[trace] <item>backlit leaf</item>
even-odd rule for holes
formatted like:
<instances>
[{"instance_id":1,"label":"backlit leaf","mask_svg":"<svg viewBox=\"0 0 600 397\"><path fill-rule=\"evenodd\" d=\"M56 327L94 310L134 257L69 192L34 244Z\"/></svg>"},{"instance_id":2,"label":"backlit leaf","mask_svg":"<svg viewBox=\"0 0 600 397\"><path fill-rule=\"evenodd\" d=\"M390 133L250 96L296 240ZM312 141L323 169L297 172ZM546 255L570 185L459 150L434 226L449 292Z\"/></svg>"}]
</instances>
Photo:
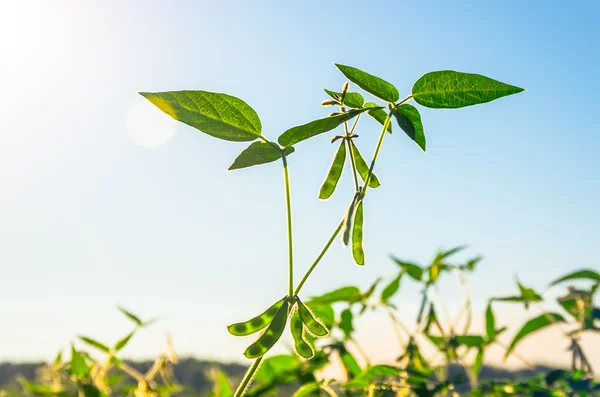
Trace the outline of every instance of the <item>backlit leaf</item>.
<instances>
[{"instance_id":1,"label":"backlit leaf","mask_svg":"<svg viewBox=\"0 0 600 397\"><path fill-rule=\"evenodd\" d=\"M79 336L79 339L88 345L107 353L110 352L110 348L100 342L97 341L91 338L83 336Z\"/></svg>"},{"instance_id":2,"label":"backlit leaf","mask_svg":"<svg viewBox=\"0 0 600 397\"><path fill-rule=\"evenodd\" d=\"M264 142L253 142L245 150L241 152L229 168L229 170L234 170L273 162L282 158L282 154L281 149L277 148L276 144ZM289 147L285 149L285 156L289 155L295 151L294 147Z\"/></svg>"},{"instance_id":3,"label":"backlit leaf","mask_svg":"<svg viewBox=\"0 0 600 397\"><path fill-rule=\"evenodd\" d=\"M386 111L382 109L372 109L367 112L368 114L369 115L383 126L388 115ZM365 107L370 107L372 108L377 106L374 102L369 102L364 104ZM391 134L392 132L392 123L388 123L387 131Z\"/></svg>"},{"instance_id":4,"label":"backlit leaf","mask_svg":"<svg viewBox=\"0 0 600 397\"><path fill-rule=\"evenodd\" d=\"M556 313L549 312L540 315L528 321L519 331L513 339L508 348L505 354L505 358L511 353L519 342L525 337L550 325L561 322L563 322L566 320L560 314Z\"/></svg>"},{"instance_id":5,"label":"backlit leaf","mask_svg":"<svg viewBox=\"0 0 600 397\"><path fill-rule=\"evenodd\" d=\"M550 283L550 286L553 286L565 281L579 279L585 279L600 282L600 275L598 272L588 269L583 269L568 274Z\"/></svg>"},{"instance_id":6,"label":"backlit leaf","mask_svg":"<svg viewBox=\"0 0 600 397\"><path fill-rule=\"evenodd\" d=\"M347 92L344 98L344 105L345 105L351 108L359 108L363 107L364 101L364 97L360 93L352 92ZM336 92L328 90L329 89L324 89L325 92L334 99L339 100L341 97L341 93Z\"/></svg>"},{"instance_id":7,"label":"backlit leaf","mask_svg":"<svg viewBox=\"0 0 600 397\"><path fill-rule=\"evenodd\" d=\"M402 273L401 273L391 281L383 290L381 294L381 299L382 301L386 301L394 295L398 290L400 285L400 281L402 276Z\"/></svg>"},{"instance_id":8,"label":"backlit leaf","mask_svg":"<svg viewBox=\"0 0 600 397\"><path fill-rule=\"evenodd\" d=\"M396 102L399 98L398 90L390 83L380 78L353 67L339 64L335 66L351 81L364 90L379 98L380 98L388 102Z\"/></svg>"},{"instance_id":9,"label":"backlit leaf","mask_svg":"<svg viewBox=\"0 0 600 397\"><path fill-rule=\"evenodd\" d=\"M424 75L415 82L412 89L412 94L416 102L423 106L434 108L459 108L489 102L498 98L522 92L522 88L506 84L490 78L477 74L464 73L448 70L431 72Z\"/></svg>"},{"instance_id":10,"label":"backlit leaf","mask_svg":"<svg viewBox=\"0 0 600 397\"><path fill-rule=\"evenodd\" d=\"M347 287L343 287L335 290L316 297L312 297L310 300L311 302L324 303L347 302L354 302L361 299L361 293L358 287L352 286Z\"/></svg>"},{"instance_id":11,"label":"backlit leaf","mask_svg":"<svg viewBox=\"0 0 600 397\"><path fill-rule=\"evenodd\" d=\"M395 257L391 256L391 259L405 271L409 276L417 281L421 281L423 277L423 273L424 271L422 267L414 263L401 260Z\"/></svg>"},{"instance_id":12,"label":"backlit leaf","mask_svg":"<svg viewBox=\"0 0 600 397\"><path fill-rule=\"evenodd\" d=\"M232 141L252 141L261 135L261 122L256 112L245 102L238 98L225 94L196 90L198 91L176 91L152 93L148 92L140 92L140 94L173 118L217 138Z\"/></svg>"},{"instance_id":13,"label":"backlit leaf","mask_svg":"<svg viewBox=\"0 0 600 397\"><path fill-rule=\"evenodd\" d=\"M494 340L496 338L495 317L493 312L491 303L489 303L486 310L486 324L485 322L486 328L486 333L487 337L490 342Z\"/></svg>"},{"instance_id":14,"label":"backlit leaf","mask_svg":"<svg viewBox=\"0 0 600 397\"><path fill-rule=\"evenodd\" d=\"M424 151L426 150L426 140L420 115L417 109L413 106L409 104L403 104L395 109L394 114L398 124L406 134L410 138Z\"/></svg>"}]
</instances>

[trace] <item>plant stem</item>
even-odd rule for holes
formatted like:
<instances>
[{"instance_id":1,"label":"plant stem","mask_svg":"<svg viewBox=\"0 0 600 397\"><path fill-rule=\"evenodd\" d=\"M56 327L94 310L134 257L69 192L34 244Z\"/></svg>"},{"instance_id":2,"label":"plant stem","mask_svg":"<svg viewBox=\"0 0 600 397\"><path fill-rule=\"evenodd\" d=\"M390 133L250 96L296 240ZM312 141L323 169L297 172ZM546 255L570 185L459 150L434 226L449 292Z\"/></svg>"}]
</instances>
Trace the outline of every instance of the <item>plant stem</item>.
<instances>
[{"instance_id":1,"label":"plant stem","mask_svg":"<svg viewBox=\"0 0 600 397\"><path fill-rule=\"evenodd\" d=\"M288 270L289 274L288 278L289 278L288 294L290 297L293 296L294 287L293 276L294 276L293 261L293 251L292 228L292 222L290 189L290 185L288 167L287 161L285 153L282 152L282 156L284 171L284 175L286 198L287 222L288 248L288 252L289 266Z\"/></svg>"},{"instance_id":2,"label":"plant stem","mask_svg":"<svg viewBox=\"0 0 600 397\"><path fill-rule=\"evenodd\" d=\"M362 195L364 196L368 188L373 172L376 161L385 136L386 132L391 120L392 113L390 112L386 118L375 149L367 177L364 182L364 187Z\"/></svg>"},{"instance_id":3,"label":"plant stem","mask_svg":"<svg viewBox=\"0 0 600 397\"><path fill-rule=\"evenodd\" d=\"M345 143L350 154L351 164L354 179L355 191L359 191L359 183L357 174L356 163L354 155L352 148L351 139L350 140L351 133L348 129L347 121L344 124L345 134L346 138L345 139ZM352 133L360 116L358 115L356 119L352 128Z\"/></svg>"},{"instance_id":4,"label":"plant stem","mask_svg":"<svg viewBox=\"0 0 600 397\"><path fill-rule=\"evenodd\" d=\"M250 367L244 376L244 377L233 396L234 397L242 397L245 391L254 377L255 374L259 367L264 356L260 356L262 357L258 357Z\"/></svg>"}]
</instances>

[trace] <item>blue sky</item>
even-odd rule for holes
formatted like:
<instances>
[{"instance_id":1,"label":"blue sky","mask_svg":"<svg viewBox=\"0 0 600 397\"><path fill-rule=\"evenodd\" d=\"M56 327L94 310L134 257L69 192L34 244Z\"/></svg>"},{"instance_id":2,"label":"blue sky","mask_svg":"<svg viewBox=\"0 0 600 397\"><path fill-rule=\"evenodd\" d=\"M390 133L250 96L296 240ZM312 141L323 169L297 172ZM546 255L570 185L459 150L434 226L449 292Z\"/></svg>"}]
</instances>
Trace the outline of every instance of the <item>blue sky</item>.
<instances>
[{"instance_id":1,"label":"blue sky","mask_svg":"<svg viewBox=\"0 0 600 397\"><path fill-rule=\"evenodd\" d=\"M119 303L144 316L167 315L155 329L130 347L131 356L148 356L161 348L161 331L170 330L180 353L237 360L248 341L229 337L224 325L246 318L280 297L286 289L286 256L285 213L281 166L273 164L235 172L225 171L245 145L219 141L181 124L167 143L152 149L136 143L128 133L126 119L139 91L194 89L223 92L242 98L259 112L266 137L275 138L285 129L324 116L322 88L340 89L344 79L332 63L350 64L392 81L405 96L416 79L428 71L447 69L480 73L527 89L524 93L485 105L453 111L423 109L422 115L429 146L425 155L399 131L386 139L376 170L383 186L370 194L365 211L367 266L359 269L337 242L304 288L307 296L350 283L366 287L373 278L396 270L387 255L427 262L437 248L468 243L471 255L483 254L486 258L473 278L473 293L479 310L490 295L512 293L515 275L528 285L542 288L550 280L576 267L600 268L597 257L600 192L600 138L597 127L600 57L597 2L486 2L224 2L48 2L8 1L0 5L2 86L0 128L0 225L2 276L0 321L0 360L47 358L79 332L110 342L128 331L128 325L114 308ZM334 198L322 203L316 196L334 152L327 135L300 144L290 160L298 277L314 258L340 218L353 188L348 169ZM359 124L359 144L365 157L371 156L378 130L374 123ZM414 313L417 288L406 284L397 303L408 317ZM449 279L446 291L448 306L458 305L462 294ZM375 318L360 331L367 337L380 331L379 319ZM526 314L507 314L505 320L520 323ZM548 351L544 357L530 345L533 357L554 359ZM367 343L372 352L386 352L383 348ZM554 354L564 354L559 343Z\"/></svg>"}]
</instances>

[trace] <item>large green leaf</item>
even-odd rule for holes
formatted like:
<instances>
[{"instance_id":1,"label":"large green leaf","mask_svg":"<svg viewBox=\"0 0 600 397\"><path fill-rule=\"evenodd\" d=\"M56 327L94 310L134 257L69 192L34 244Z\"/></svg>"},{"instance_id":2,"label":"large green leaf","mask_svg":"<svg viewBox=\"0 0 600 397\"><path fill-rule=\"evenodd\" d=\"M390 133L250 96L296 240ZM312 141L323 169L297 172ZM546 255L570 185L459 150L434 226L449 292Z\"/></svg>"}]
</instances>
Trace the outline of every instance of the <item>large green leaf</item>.
<instances>
[{"instance_id":1,"label":"large green leaf","mask_svg":"<svg viewBox=\"0 0 600 397\"><path fill-rule=\"evenodd\" d=\"M316 297L313 297L309 300L312 302L324 303L347 302L354 302L360 299L362 295L358 287L352 286L347 287L343 287L335 290Z\"/></svg>"},{"instance_id":2,"label":"large green leaf","mask_svg":"<svg viewBox=\"0 0 600 397\"><path fill-rule=\"evenodd\" d=\"M530 334L546 327L553 324L566 321L561 315L557 313L547 312L536 317L528 321L520 330L513 339L505 353L506 358L513 351L516 346L522 339Z\"/></svg>"},{"instance_id":3,"label":"large green leaf","mask_svg":"<svg viewBox=\"0 0 600 397\"><path fill-rule=\"evenodd\" d=\"M553 286L565 281L577 279L586 279L594 281L600 282L600 275L598 272L588 269L583 269L568 274L550 283L550 286Z\"/></svg>"},{"instance_id":4,"label":"large green leaf","mask_svg":"<svg viewBox=\"0 0 600 397\"><path fill-rule=\"evenodd\" d=\"M426 140L420 115L417 109L413 106L409 104L403 104L395 109L394 114L399 125L409 138L411 138L424 152L426 149Z\"/></svg>"},{"instance_id":5,"label":"large green leaf","mask_svg":"<svg viewBox=\"0 0 600 397\"><path fill-rule=\"evenodd\" d=\"M399 98L398 90L390 83L380 78L353 67L339 64L335 64L338 69L351 81L364 90L379 98L380 98L388 102L396 102Z\"/></svg>"},{"instance_id":6,"label":"large green leaf","mask_svg":"<svg viewBox=\"0 0 600 397\"><path fill-rule=\"evenodd\" d=\"M282 150L278 148L276 144L264 142L253 142L245 150L241 152L229 168L229 170L234 170L273 162L282 158ZM287 156L295 151L294 147L285 148L285 155Z\"/></svg>"},{"instance_id":7,"label":"large green leaf","mask_svg":"<svg viewBox=\"0 0 600 397\"><path fill-rule=\"evenodd\" d=\"M214 137L230 141L252 141L261 135L261 122L256 112L245 102L238 98L225 94L196 90L198 91L174 91L153 93L149 92L139 92L146 98L160 109L175 119L193 127Z\"/></svg>"},{"instance_id":8,"label":"large green leaf","mask_svg":"<svg viewBox=\"0 0 600 397\"><path fill-rule=\"evenodd\" d=\"M291 146L299 142L334 129L345 122L350 120L359 114L370 109L370 108L349 110L348 112L325 118L316 120L303 125L293 127L285 131L278 139L279 144L285 147Z\"/></svg>"},{"instance_id":9,"label":"large green leaf","mask_svg":"<svg viewBox=\"0 0 600 397\"><path fill-rule=\"evenodd\" d=\"M351 108L359 108L363 107L364 101L364 97L359 93L351 92L347 92L344 97L344 101L343 104ZM341 93L332 91L327 89L323 90L331 97L339 101L341 97Z\"/></svg>"},{"instance_id":10,"label":"large green leaf","mask_svg":"<svg viewBox=\"0 0 600 397\"><path fill-rule=\"evenodd\" d=\"M382 109L372 109L367 112L368 114L383 126L388 115L386 111ZM364 104L364 107L367 107L374 108L378 106L376 104L372 102L369 102ZM387 131L391 134L392 132L392 123L388 123Z\"/></svg>"},{"instance_id":11,"label":"large green leaf","mask_svg":"<svg viewBox=\"0 0 600 397\"><path fill-rule=\"evenodd\" d=\"M488 102L505 96L522 92L522 88L506 84L482 75L458 72L449 70L431 72L424 75L415 82L412 89L412 94L416 102L423 106L434 108L459 108Z\"/></svg>"}]
</instances>

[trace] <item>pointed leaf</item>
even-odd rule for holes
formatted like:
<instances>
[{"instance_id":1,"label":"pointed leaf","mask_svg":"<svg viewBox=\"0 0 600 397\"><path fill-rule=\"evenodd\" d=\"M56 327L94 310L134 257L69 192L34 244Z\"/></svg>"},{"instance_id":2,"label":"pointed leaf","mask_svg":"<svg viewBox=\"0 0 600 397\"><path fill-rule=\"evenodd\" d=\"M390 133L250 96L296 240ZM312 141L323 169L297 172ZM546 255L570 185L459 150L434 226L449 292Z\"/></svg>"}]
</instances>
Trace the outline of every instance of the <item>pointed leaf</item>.
<instances>
[{"instance_id":1,"label":"pointed leaf","mask_svg":"<svg viewBox=\"0 0 600 397\"><path fill-rule=\"evenodd\" d=\"M343 171L346 155L346 146L345 141L342 141L335 155L329 171L327 176L320 189L319 194L319 199L325 200L329 198L334 192Z\"/></svg>"},{"instance_id":2,"label":"pointed leaf","mask_svg":"<svg viewBox=\"0 0 600 397\"><path fill-rule=\"evenodd\" d=\"M345 105L351 108L359 108L363 107L364 101L363 96L359 93L351 92L347 92L344 98L344 105ZM341 97L341 93L336 92L326 89L323 90L334 99L339 100Z\"/></svg>"},{"instance_id":3,"label":"pointed leaf","mask_svg":"<svg viewBox=\"0 0 600 397\"><path fill-rule=\"evenodd\" d=\"M307 396L312 395L320 389L322 382L323 381L313 381L315 382L310 382L303 385L294 393L292 397L303 397Z\"/></svg>"},{"instance_id":4,"label":"pointed leaf","mask_svg":"<svg viewBox=\"0 0 600 397\"><path fill-rule=\"evenodd\" d=\"M483 348L484 343L484 339L482 336L476 335L457 335L459 336L455 336L455 340L457 344L457 345L461 346Z\"/></svg>"},{"instance_id":5,"label":"pointed leaf","mask_svg":"<svg viewBox=\"0 0 600 397\"><path fill-rule=\"evenodd\" d=\"M278 160L282 158L282 152L275 143L257 142L253 142L250 146L240 153L233 163L229 168L229 170L233 170L240 169L257 165L270 163ZM295 151L294 147L289 147L285 149L285 156L289 155Z\"/></svg>"},{"instance_id":6,"label":"pointed leaf","mask_svg":"<svg viewBox=\"0 0 600 397\"><path fill-rule=\"evenodd\" d=\"M409 104L403 104L395 109L394 114L398 124L406 134L410 138L424 151L426 150L426 140L420 115L417 109L413 106Z\"/></svg>"},{"instance_id":7,"label":"pointed leaf","mask_svg":"<svg viewBox=\"0 0 600 397\"><path fill-rule=\"evenodd\" d=\"M472 370L474 377L478 377L483 365L484 349L480 348L476 356Z\"/></svg>"},{"instance_id":8,"label":"pointed leaf","mask_svg":"<svg viewBox=\"0 0 600 397\"><path fill-rule=\"evenodd\" d=\"M380 78L353 67L339 64L335 66L351 81L364 90L379 98L380 98L388 102L396 102L399 98L398 90L390 83Z\"/></svg>"},{"instance_id":9,"label":"pointed leaf","mask_svg":"<svg viewBox=\"0 0 600 397\"><path fill-rule=\"evenodd\" d=\"M119 310L127 317L138 326L140 327L144 325L144 324L139 317L138 317L132 313L121 307L118 307Z\"/></svg>"},{"instance_id":10,"label":"pointed leaf","mask_svg":"<svg viewBox=\"0 0 600 397\"><path fill-rule=\"evenodd\" d=\"M198 91L176 91L152 93L148 92L140 92L140 94L173 118L217 138L232 141L253 141L261 135L262 126L259 118L255 111L245 102L238 98L225 94L196 90Z\"/></svg>"},{"instance_id":11,"label":"pointed leaf","mask_svg":"<svg viewBox=\"0 0 600 397\"><path fill-rule=\"evenodd\" d=\"M72 344L71 349L71 353L72 353L70 365L70 374L78 378L88 378L90 371L90 369L81 353L76 350Z\"/></svg>"},{"instance_id":12,"label":"pointed leaf","mask_svg":"<svg viewBox=\"0 0 600 397\"><path fill-rule=\"evenodd\" d=\"M398 265L412 278L417 281L421 281L423 277L423 273L424 271L422 267L414 263L401 260L391 255L391 259Z\"/></svg>"},{"instance_id":13,"label":"pointed leaf","mask_svg":"<svg viewBox=\"0 0 600 397\"><path fill-rule=\"evenodd\" d=\"M512 86L478 74L465 73L448 70L431 72L424 75L415 82L412 89L412 94L416 102L423 106L434 108L459 108L489 102L498 98L522 92L522 88Z\"/></svg>"},{"instance_id":14,"label":"pointed leaf","mask_svg":"<svg viewBox=\"0 0 600 397\"><path fill-rule=\"evenodd\" d=\"M339 327L343 332L345 336L346 339L350 338L353 331L354 331L353 324L353 314L351 310L350 309L346 309L341 312L340 316L340 320Z\"/></svg>"},{"instance_id":15,"label":"pointed leaf","mask_svg":"<svg viewBox=\"0 0 600 397\"><path fill-rule=\"evenodd\" d=\"M104 352L108 353L110 352L110 348L103 344L91 338L83 336L79 336L78 338L82 341L88 345L93 347Z\"/></svg>"},{"instance_id":16,"label":"pointed leaf","mask_svg":"<svg viewBox=\"0 0 600 397\"><path fill-rule=\"evenodd\" d=\"M546 327L553 324L566 321L560 314L556 313L549 312L543 314L528 321L515 336L509 346L505 354L505 359L511 353L519 342L524 338L530 334Z\"/></svg>"},{"instance_id":17,"label":"pointed leaf","mask_svg":"<svg viewBox=\"0 0 600 397\"><path fill-rule=\"evenodd\" d=\"M493 341L496 337L495 318L492 308L491 302L490 302L487 307L486 312L486 332L487 338L489 342Z\"/></svg>"},{"instance_id":18,"label":"pointed leaf","mask_svg":"<svg viewBox=\"0 0 600 397\"><path fill-rule=\"evenodd\" d=\"M329 303L329 304L337 302L347 302L351 303L360 300L361 296L361 293L358 287L352 286L344 287L335 290L316 297L313 297L309 300L312 302L319 303Z\"/></svg>"},{"instance_id":19,"label":"pointed leaf","mask_svg":"<svg viewBox=\"0 0 600 397\"><path fill-rule=\"evenodd\" d=\"M124 348L128 343L131 339L135 333L135 331L133 331L121 339L115 344L114 349L117 352Z\"/></svg>"},{"instance_id":20,"label":"pointed leaf","mask_svg":"<svg viewBox=\"0 0 600 397\"><path fill-rule=\"evenodd\" d=\"M372 109L367 112L369 115L383 126L388 115L383 109ZM374 107L378 106L373 102L369 102L364 104L364 107ZM387 131L391 134L392 132L392 123L388 123Z\"/></svg>"},{"instance_id":21,"label":"pointed leaf","mask_svg":"<svg viewBox=\"0 0 600 397\"><path fill-rule=\"evenodd\" d=\"M364 221L363 208L363 201L361 200L355 212L353 228L352 235L352 251L354 259L357 264L361 266L365 264L365 260L363 246L363 225Z\"/></svg>"},{"instance_id":22,"label":"pointed leaf","mask_svg":"<svg viewBox=\"0 0 600 397\"><path fill-rule=\"evenodd\" d=\"M352 149L356 165L356 168L364 183L365 182L369 173L369 167L360 153L357 147L351 139L350 142ZM369 188L376 188L380 186L380 182L374 172L370 179L369 184Z\"/></svg>"},{"instance_id":23,"label":"pointed leaf","mask_svg":"<svg viewBox=\"0 0 600 397\"><path fill-rule=\"evenodd\" d=\"M278 142L281 146L288 147L307 139L334 129L345 122L350 120L362 112L369 110L368 108L364 108L360 109L357 109L334 116L316 120L300 126L293 127L287 130L278 138Z\"/></svg>"},{"instance_id":24,"label":"pointed leaf","mask_svg":"<svg viewBox=\"0 0 600 397\"><path fill-rule=\"evenodd\" d=\"M383 290L381 294L381 299L382 301L386 301L394 295L398 290L400 285L400 281L402 276L402 273L401 273L391 281Z\"/></svg>"},{"instance_id":25,"label":"pointed leaf","mask_svg":"<svg viewBox=\"0 0 600 397\"><path fill-rule=\"evenodd\" d=\"M554 286L562 282L570 280L581 279L586 279L594 281L600 282L600 274L597 272L590 269L583 269L568 274L552 282L549 286Z\"/></svg>"}]
</instances>

